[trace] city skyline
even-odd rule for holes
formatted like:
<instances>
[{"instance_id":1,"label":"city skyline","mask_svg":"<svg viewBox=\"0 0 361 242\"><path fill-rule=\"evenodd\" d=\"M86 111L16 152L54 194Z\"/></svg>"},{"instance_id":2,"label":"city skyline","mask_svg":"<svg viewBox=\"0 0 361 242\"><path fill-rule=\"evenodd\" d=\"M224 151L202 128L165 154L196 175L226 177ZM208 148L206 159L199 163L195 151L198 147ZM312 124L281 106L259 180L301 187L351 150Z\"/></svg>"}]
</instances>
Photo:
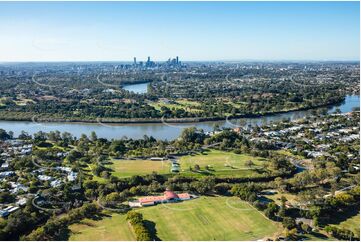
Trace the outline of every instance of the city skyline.
<instances>
[{"instance_id":1,"label":"city skyline","mask_svg":"<svg viewBox=\"0 0 361 242\"><path fill-rule=\"evenodd\" d=\"M52 61L132 61L134 57L145 60L149 56L158 61L165 61L172 56L179 56L184 61L306 61L358 61L360 52L359 43L359 2L201 2L107 2L103 3L95 2L25 2L0 2L0 30L3 34L0 47L0 62Z\"/></svg>"}]
</instances>

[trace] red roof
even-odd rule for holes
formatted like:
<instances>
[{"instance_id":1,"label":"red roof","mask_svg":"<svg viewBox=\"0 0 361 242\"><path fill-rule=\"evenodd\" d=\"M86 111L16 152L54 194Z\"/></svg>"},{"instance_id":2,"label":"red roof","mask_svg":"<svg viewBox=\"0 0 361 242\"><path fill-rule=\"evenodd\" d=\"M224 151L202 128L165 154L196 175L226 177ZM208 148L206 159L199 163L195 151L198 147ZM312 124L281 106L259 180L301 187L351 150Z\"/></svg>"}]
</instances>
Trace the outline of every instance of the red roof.
<instances>
[{"instance_id":1,"label":"red roof","mask_svg":"<svg viewBox=\"0 0 361 242\"><path fill-rule=\"evenodd\" d=\"M187 193L180 193L182 194L178 194L178 197L182 199L190 199L190 195Z\"/></svg>"},{"instance_id":2,"label":"red roof","mask_svg":"<svg viewBox=\"0 0 361 242\"><path fill-rule=\"evenodd\" d=\"M167 199L163 196L150 196L141 198L138 199L140 203L158 202L165 200Z\"/></svg>"},{"instance_id":3,"label":"red roof","mask_svg":"<svg viewBox=\"0 0 361 242\"><path fill-rule=\"evenodd\" d=\"M187 193L182 193L177 195L177 194L172 191L168 190L167 189L164 193L164 196L153 196L143 197L138 199L139 202L145 204L143 203L161 202L168 200L181 198L182 199L190 199L190 195Z\"/></svg>"},{"instance_id":4,"label":"red roof","mask_svg":"<svg viewBox=\"0 0 361 242\"><path fill-rule=\"evenodd\" d=\"M175 199L179 198L177 194L172 191L168 190L167 189L164 193L164 197L169 200L170 199Z\"/></svg>"}]
</instances>

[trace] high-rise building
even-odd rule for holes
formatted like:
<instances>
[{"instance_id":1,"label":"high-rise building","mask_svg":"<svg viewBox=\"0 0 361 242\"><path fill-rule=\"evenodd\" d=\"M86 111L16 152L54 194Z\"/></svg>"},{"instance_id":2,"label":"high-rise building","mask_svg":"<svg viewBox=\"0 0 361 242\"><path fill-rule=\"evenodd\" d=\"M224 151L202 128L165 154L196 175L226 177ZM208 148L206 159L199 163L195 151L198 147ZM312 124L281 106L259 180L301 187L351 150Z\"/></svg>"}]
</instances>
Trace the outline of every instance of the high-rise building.
<instances>
[{"instance_id":1,"label":"high-rise building","mask_svg":"<svg viewBox=\"0 0 361 242\"><path fill-rule=\"evenodd\" d=\"M134 65L137 65L136 57L133 58L134 62Z\"/></svg>"}]
</instances>

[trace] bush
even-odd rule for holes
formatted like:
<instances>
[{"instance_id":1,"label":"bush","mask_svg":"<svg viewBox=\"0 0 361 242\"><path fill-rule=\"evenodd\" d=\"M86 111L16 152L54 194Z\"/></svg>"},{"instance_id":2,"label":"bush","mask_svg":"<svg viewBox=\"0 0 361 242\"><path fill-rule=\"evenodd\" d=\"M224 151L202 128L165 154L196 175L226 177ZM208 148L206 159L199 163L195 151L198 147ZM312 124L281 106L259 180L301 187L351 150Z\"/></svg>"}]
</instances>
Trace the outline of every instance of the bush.
<instances>
[{"instance_id":1,"label":"bush","mask_svg":"<svg viewBox=\"0 0 361 242\"><path fill-rule=\"evenodd\" d=\"M355 236L353 232L349 230L341 228L339 228L332 226L326 226L325 229L326 232L336 238L342 240L351 240L355 238Z\"/></svg>"},{"instance_id":2,"label":"bush","mask_svg":"<svg viewBox=\"0 0 361 242\"><path fill-rule=\"evenodd\" d=\"M54 217L48 220L45 225L34 230L28 235L22 238L24 240L59 240L58 236L60 235L62 230L66 229L68 225L75 223L85 218L90 218L98 212L98 207L92 203L88 203L90 204L85 204L81 207L69 211L69 213L61 217Z\"/></svg>"},{"instance_id":3,"label":"bush","mask_svg":"<svg viewBox=\"0 0 361 242\"><path fill-rule=\"evenodd\" d=\"M130 223L133 229L136 236L137 241L148 241L152 240L152 238L151 234L147 228L146 227L143 219L143 215L134 211L129 211L126 216L126 220Z\"/></svg>"},{"instance_id":4,"label":"bush","mask_svg":"<svg viewBox=\"0 0 361 242\"><path fill-rule=\"evenodd\" d=\"M282 223L285 228L289 229L289 230L294 228L296 227L296 223L294 219L290 217L287 217L283 218L283 219Z\"/></svg>"}]
</instances>

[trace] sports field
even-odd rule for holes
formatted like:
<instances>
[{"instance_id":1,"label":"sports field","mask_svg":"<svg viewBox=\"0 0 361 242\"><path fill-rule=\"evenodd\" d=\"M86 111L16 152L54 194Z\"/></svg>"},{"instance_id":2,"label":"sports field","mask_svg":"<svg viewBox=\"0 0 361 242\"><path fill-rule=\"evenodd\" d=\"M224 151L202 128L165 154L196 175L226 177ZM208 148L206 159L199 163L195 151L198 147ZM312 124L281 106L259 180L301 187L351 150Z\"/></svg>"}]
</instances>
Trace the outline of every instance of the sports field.
<instances>
[{"instance_id":1,"label":"sports field","mask_svg":"<svg viewBox=\"0 0 361 242\"><path fill-rule=\"evenodd\" d=\"M179 159L180 167L180 174L188 176L195 176L214 175L220 177L240 177L255 176L259 175L255 168L260 168L264 160L263 158L255 157L245 154L236 154L232 152L228 152L215 150L208 150L201 154L184 156ZM131 160L121 160L111 159L112 164L107 166L113 170L112 175L122 178L137 175L142 175L151 174L153 171L159 174L169 174L170 172L171 165L170 161ZM252 161L254 165L250 166L245 165L247 161ZM196 172L194 168L195 165L199 165L200 170Z\"/></svg>"},{"instance_id":2,"label":"sports field","mask_svg":"<svg viewBox=\"0 0 361 242\"><path fill-rule=\"evenodd\" d=\"M195 112L193 113L201 112L201 110L197 108L201 105L200 103L196 101L192 101L185 99L177 99L176 102L172 103L165 103L161 101L155 102L153 102L147 103L151 106L158 110L161 110L162 107L166 107L170 109L183 109L188 111L189 112Z\"/></svg>"},{"instance_id":3,"label":"sports field","mask_svg":"<svg viewBox=\"0 0 361 242\"><path fill-rule=\"evenodd\" d=\"M130 177L134 175L142 175L151 174L153 171L158 173L159 174L163 174L170 173L170 161L161 161L139 160L113 160L115 159L111 160L112 164L107 167L111 168L113 171L113 175L121 178L126 177Z\"/></svg>"},{"instance_id":4,"label":"sports field","mask_svg":"<svg viewBox=\"0 0 361 242\"><path fill-rule=\"evenodd\" d=\"M255 168L261 168L262 164L265 160L264 158L256 157L245 154L236 154L232 152L228 152L215 150L210 150L201 154L184 156L179 161L181 168L182 172L189 173L191 167L194 172L194 166L197 165L200 167L200 171L209 173L218 176L237 177L254 176L258 175ZM252 161L254 165L250 166L246 165L247 161ZM208 169L206 168L208 165Z\"/></svg>"},{"instance_id":5,"label":"sports field","mask_svg":"<svg viewBox=\"0 0 361 242\"><path fill-rule=\"evenodd\" d=\"M162 240L256 240L271 236L282 230L280 225L268 219L253 207L237 198L233 197L201 197L193 200L180 203L168 204L136 209L136 211L141 212L146 220L154 222L158 237ZM70 240L135 240L125 220L125 215L113 214L112 217L106 218L102 220L89 222L89 225L81 224L77 224L70 226L72 232Z\"/></svg>"}]
</instances>

